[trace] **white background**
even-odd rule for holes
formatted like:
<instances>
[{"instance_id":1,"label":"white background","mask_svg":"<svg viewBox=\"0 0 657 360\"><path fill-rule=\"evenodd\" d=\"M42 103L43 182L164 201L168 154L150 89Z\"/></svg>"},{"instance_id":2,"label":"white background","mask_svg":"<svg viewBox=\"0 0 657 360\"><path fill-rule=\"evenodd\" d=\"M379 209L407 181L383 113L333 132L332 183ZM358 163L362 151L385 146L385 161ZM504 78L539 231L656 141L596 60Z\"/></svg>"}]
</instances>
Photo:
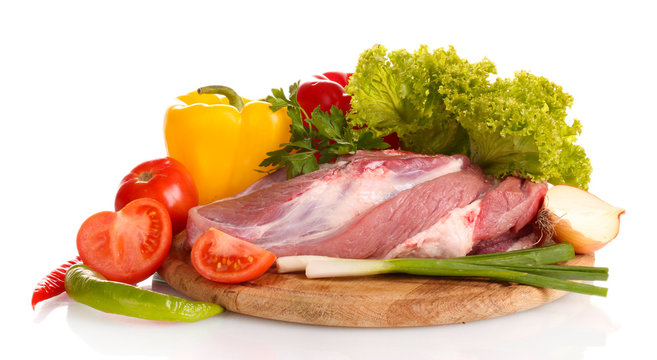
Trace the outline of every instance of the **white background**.
<instances>
[{"instance_id":1,"label":"white background","mask_svg":"<svg viewBox=\"0 0 657 360\"><path fill-rule=\"evenodd\" d=\"M2 296L3 319L0 356L67 358L179 358L282 359L446 358L453 359L607 359L641 353L653 355L655 308L653 265L656 239L654 230L655 116L657 74L655 9L650 2L599 2L554 1L544 2L400 1L263 2L143 1L6 1L0 5L0 152L2 161L0 219L3 231ZM570 114L582 121L584 130L580 139L595 167L589 190L611 203L627 209L618 238L597 254L597 265L610 267L609 297L595 298L572 294L541 308L502 318L447 326L404 329L350 329L307 326L264 320L228 313L194 324L157 323L104 314L60 296L31 309L30 298L34 286L48 271L76 254L75 237L80 224L93 213L111 209L120 178L140 162L166 156L162 130L164 112L176 97L204 85L225 83L247 97L264 97L272 87L285 87L304 76L331 70L351 71L361 51L378 43L390 49L415 49L422 43L434 48L454 45L460 55L474 62L487 57L497 64L499 75L506 77L523 68L558 83L576 99Z\"/></svg>"}]
</instances>

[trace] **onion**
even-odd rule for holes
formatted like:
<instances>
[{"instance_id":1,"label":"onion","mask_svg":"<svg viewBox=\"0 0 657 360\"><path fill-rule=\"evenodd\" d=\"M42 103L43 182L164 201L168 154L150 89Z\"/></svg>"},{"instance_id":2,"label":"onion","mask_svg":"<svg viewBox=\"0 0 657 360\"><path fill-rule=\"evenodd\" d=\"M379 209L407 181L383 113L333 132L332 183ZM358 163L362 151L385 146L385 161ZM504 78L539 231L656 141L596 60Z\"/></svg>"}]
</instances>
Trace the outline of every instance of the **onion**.
<instances>
[{"instance_id":1,"label":"onion","mask_svg":"<svg viewBox=\"0 0 657 360\"><path fill-rule=\"evenodd\" d=\"M543 233L551 237L557 242L564 242L572 244L576 253L581 254L588 254L598 250L606 245L618 235L620 223L620 215L626 213L624 209L612 206L587 191L569 185L557 185L552 187L547 191L543 205L538 215L538 223Z\"/></svg>"}]
</instances>

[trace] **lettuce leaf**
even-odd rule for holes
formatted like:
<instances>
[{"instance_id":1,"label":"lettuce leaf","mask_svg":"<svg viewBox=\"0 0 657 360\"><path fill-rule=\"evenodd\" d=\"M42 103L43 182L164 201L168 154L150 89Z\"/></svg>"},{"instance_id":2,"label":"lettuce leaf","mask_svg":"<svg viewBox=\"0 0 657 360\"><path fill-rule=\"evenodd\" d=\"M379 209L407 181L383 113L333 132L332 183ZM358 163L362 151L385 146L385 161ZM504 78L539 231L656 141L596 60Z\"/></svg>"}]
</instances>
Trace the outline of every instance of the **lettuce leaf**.
<instances>
[{"instance_id":1,"label":"lettuce leaf","mask_svg":"<svg viewBox=\"0 0 657 360\"><path fill-rule=\"evenodd\" d=\"M404 50L388 51L381 44L363 52L346 91L352 95L352 111L348 118L355 126L372 132L376 136L384 136L394 132L398 134L403 149L420 153L439 154L452 154L459 153L467 155L487 173L497 177L519 175L537 182L546 181L555 184L568 184L586 189L590 179L591 165L583 149L574 143L581 132L581 123L576 119L571 126L566 123L567 109L571 107L573 99L559 86L544 78L522 71L516 73L514 78L489 80L496 71L495 65L487 59L473 64L459 57L453 47L431 51L424 45L413 53Z\"/></svg>"}]
</instances>

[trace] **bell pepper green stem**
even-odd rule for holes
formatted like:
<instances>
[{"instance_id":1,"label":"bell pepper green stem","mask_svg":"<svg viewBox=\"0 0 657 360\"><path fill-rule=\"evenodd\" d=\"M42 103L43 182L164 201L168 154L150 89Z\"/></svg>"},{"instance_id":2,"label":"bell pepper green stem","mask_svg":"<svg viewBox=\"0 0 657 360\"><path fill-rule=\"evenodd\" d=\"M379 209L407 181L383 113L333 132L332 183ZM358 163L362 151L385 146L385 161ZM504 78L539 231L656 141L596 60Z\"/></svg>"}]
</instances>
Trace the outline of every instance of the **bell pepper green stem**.
<instances>
[{"instance_id":1,"label":"bell pepper green stem","mask_svg":"<svg viewBox=\"0 0 657 360\"><path fill-rule=\"evenodd\" d=\"M235 107L239 111L241 111L244 105L242 98L232 89L226 86L218 85L200 87L197 91L200 94L217 94L226 96L230 104Z\"/></svg>"},{"instance_id":2,"label":"bell pepper green stem","mask_svg":"<svg viewBox=\"0 0 657 360\"><path fill-rule=\"evenodd\" d=\"M85 265L74 265L66 271L65 282L66 292L70 297L79 302L101 311L111 313L151 320L190 322L201 320L215 315L224 311L223 307L213 303L188 300L174 296L158 293L123 283L106 280L103 276Z\"/></svg>"}]
</instances>

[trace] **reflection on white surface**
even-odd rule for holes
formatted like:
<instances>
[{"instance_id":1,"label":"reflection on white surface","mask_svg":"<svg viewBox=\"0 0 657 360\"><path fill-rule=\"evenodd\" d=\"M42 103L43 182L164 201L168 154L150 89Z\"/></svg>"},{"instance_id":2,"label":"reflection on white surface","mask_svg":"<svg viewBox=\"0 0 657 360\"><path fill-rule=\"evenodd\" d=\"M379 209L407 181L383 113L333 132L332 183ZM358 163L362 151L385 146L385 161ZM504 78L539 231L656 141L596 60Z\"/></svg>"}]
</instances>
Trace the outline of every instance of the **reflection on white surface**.
<instances>
[{"instance_id":1,"label":"reflection on white surface","mask_svg":"<svg viewBox=\"0 0 657 360\"><path fill-rule=\"evenodd\" d=\"M72 333L96 353L109 356L172 358L215 358L219 355L228 359L362 359L367 358L390 359L410 358L417 359L433 359L437 357L452 359L476 359L519 358L540 359L579 358L590 348L606 346L608 334L614 332L616 327L611 319L585 296L570 294L559 300L536 309L500 318L453 325L395 329L369 329L328 327L296 324L260 319L229 312L195 323L154 322L103 313L65 298L45 304L37 317L44 317L59 307L66 309L66 322ZM168 286L154 282L153 287L159 291ZM174 289L166 292L177 294Z\"/></svg>"}]
</instances>

